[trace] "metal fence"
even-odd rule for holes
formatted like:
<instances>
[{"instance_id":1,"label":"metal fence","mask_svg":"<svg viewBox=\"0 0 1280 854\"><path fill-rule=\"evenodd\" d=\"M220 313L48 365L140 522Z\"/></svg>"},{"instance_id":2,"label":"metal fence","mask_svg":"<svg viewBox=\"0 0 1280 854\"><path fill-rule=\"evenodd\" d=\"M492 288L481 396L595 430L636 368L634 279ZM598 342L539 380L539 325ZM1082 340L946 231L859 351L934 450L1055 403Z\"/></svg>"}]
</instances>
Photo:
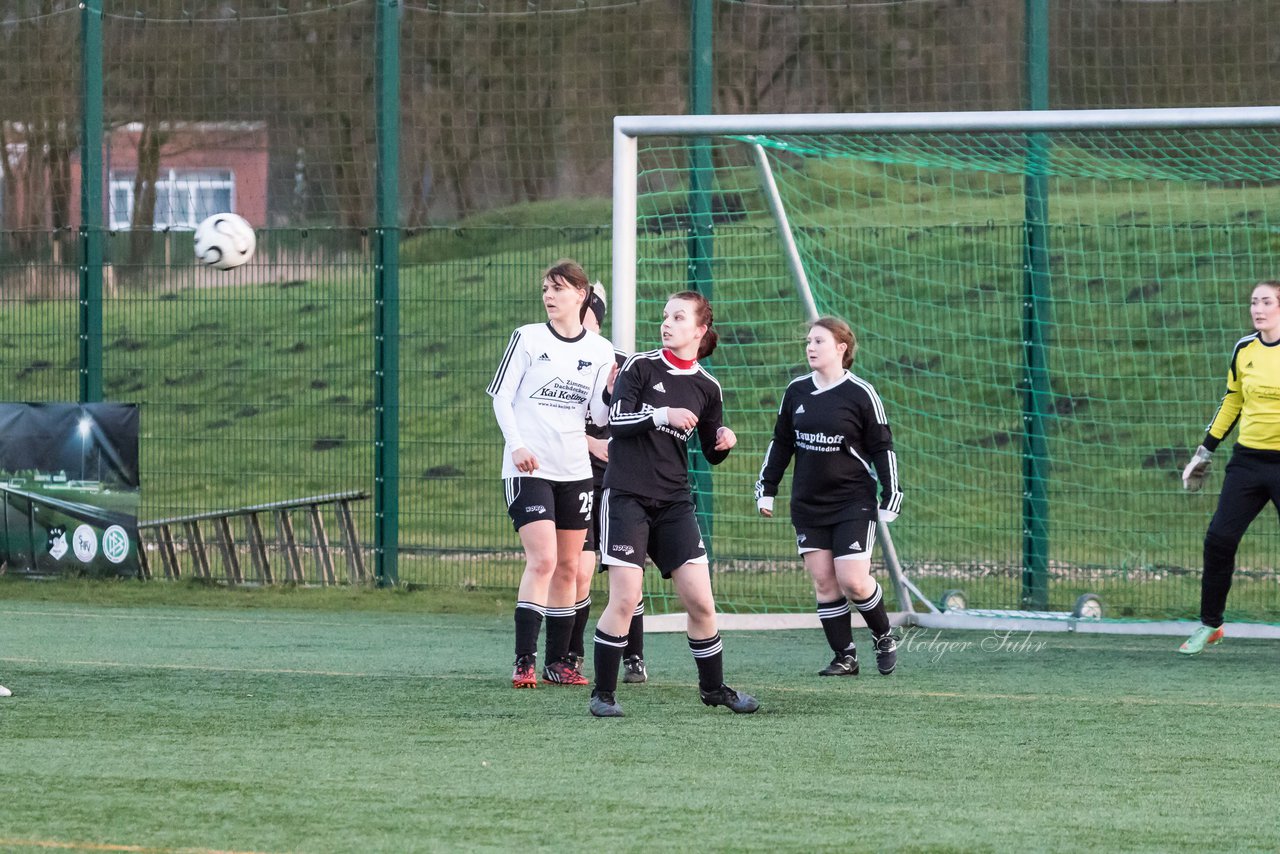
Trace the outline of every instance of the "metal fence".
<instances>
[{"instance_id":1,"label":"metal fence","mask_svg":"<svg viewBox=\"0 0 1280 854\"><path fill-rule=\"evenodd\" d=\"M143 518L171 517L355 489L374 495L355 517L381 577L422 584L506 585L516 577L515 539L499 509L496 436L482 392L509 329L538 315L537 274L553 259L570 255L601 277L609 266L610 122L617 113L802 112L1241 105L1267 102L1280 85L1280 4L1259 0L1192 3L1022 0L876 2L607 0L353 0L319 3L309 0L12 0L0 21L0 316L9 331L0 345L0 398L15 400L122 400L142 404ZM204 212L254 209L261 244L253 265L217 274L192 265L189 229Z\"/></svg>"}]
</instances>

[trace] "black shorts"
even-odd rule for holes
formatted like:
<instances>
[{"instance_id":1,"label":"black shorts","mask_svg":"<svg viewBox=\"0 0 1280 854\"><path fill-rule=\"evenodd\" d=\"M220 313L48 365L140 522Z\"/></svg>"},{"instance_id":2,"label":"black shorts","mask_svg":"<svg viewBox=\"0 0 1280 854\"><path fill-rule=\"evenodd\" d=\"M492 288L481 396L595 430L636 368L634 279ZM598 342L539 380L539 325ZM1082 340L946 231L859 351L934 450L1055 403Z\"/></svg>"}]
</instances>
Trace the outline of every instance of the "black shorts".
<instances>
[{"instance_id":1,"label":"black shorts","mask_svg":"<svg viewBox=\"0 0 1280 854\"><path fill-rule=\"evenodd\" d=\"M876 522L869 520L851 520L828 525L804 526L794 523L799 554L822 550L832 551L834 559L870 559L876 532Z\"/></svg>"},{"instance_id":2,"label":"black shorts","mask_svg":"<svg viewBox=\"0 0 1280 854\"><path fill-rule=\"evenodd\" d=\"M602 572L611 565L643 568L646 556L657 566L663 578L669 578L675 570L687 563L707 563L707 552L696 520L693 501L688 498L664 501L608 489L603 492L602 517Z\"/></svg>"},{"instance_id":3,"label":"black shorts","mask_svg":"<svg viewBox=\"0 0 1280 854\"><path fill-rule=\"evenodd\" d=\"M593 496L590 479L575 481L551 481L533 477L514 477L503 480L508 513L517 531L528 523L545 519L554 521L557 530L582 530L590 528L593 512Z\"/></svg>"}]
</instances>

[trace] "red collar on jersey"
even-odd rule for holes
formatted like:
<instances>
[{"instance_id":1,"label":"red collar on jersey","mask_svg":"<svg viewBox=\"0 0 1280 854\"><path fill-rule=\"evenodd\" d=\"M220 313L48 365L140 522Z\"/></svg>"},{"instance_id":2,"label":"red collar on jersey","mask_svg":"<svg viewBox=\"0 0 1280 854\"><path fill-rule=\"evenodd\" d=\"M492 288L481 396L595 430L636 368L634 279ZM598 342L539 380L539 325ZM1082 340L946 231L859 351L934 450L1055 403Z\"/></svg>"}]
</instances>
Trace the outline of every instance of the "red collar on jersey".
<instances>
[{"instance_id":1,"label":"red collar on jersey","mask_svg":"<svg viewBox=\"0 0 1280 854\"><path fill-rule=\"evenodd\" d=\"M696 364L696 359L688 360L677 357L670 349L664 348L661 351L663 359L675 367L682 370L691 370Z\"/></svg>"}]
</instances>

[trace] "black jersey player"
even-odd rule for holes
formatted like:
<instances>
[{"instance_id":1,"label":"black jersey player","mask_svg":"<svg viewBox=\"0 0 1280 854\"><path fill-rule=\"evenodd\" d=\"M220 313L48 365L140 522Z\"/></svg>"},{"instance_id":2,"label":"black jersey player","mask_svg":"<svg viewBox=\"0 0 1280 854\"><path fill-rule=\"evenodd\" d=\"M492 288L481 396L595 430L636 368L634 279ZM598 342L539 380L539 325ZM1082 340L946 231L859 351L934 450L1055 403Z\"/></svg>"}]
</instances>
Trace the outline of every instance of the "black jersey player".
<instances>
[{"instance_id":1,"label":"black jersey player","mask_svg":"<svg viewBox=\"0 0 1280 854\"><path fill-rule=\"evenodd\" d=\"M889 675L896 668L897 640L891 632L881 587L871 575L870 562L877 522L886 523L896 518L902 500L893 441L883 404L874 387L849 371L857 345L850 327L838 318L823 317L811 324L806 341L806 356L812 372L793 380L785 391L755 489L760 514L773 516L773 502L785 469L794 458L790 508L799 551L814 583L818 614L835 657L820 675L858 675L859 664L852 634L850 600L863 617L872 634L879 673Z\"/></svg>"},{"instance_id":2,"label":"black jersey player","mask_svg":"<svg viewBox=\"0 0 1280 854\"><path fill-rule=\"evenodd\" d=\"M592 516L592 527L588 531L579 571L574 633L570 643L570 655L580 662L584 654L584 635L591 603L590 586L598 564L597 554L601 521L601 514L597 512ZM633 613L623 660L622 681L626 683L643 683L648 681L647 667L644 657L644 605L641 599ZM599 426L589 422L586 426L588 447L591 458L595 507L601 507L604 476L608 460L609 441L611 434L609 425ZM595 283L588 304L588 309L582 321L590 331L600 332L607 309L607 304L601 284ZM615 351L615 362L620 369L626 358L626 353ZM612 381L608 389L612 393Z\"/></svg>"},{"instance_id":3,"label":"black jersey player","mask_svg":"<svg viewBox=\"0 0 1280 854\"><path fill-rule=\"evenodd\" d=\"M723 402L720 384L696 362L710 354L716 343L711 307L699 293L683 292L673 295L664 306L661 330L663 348L630 356L616 378L610 409L612 439L604 483L601 536L602 568L609 576L609 600L595 631L595 685L588 708L597 718L622 716L615 692L630 621L641 596L645 557L651 559L664 578L671 579L688 616L688 643L697 667L701 701L707 705L725 705L737 714L757 711L757 700L724 685L722 644L717 626L706 550L696 521L687 470L687 443L695 432L708 463L722 463L736 443L736 435L722 423Z\"/></svg>"}]
</instances>

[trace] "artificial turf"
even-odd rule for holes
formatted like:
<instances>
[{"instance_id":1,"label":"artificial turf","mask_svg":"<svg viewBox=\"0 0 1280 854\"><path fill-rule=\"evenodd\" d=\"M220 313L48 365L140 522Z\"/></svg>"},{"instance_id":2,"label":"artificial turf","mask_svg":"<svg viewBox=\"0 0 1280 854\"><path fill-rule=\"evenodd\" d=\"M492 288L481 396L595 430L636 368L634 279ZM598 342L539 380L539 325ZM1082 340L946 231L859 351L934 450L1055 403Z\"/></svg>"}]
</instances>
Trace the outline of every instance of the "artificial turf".
<instances>
[{"instance_id":1,"label":"artificial turf","mask_svg":"<svg viewBox=\"0 0 1280 854\"><path fill-rule=\"evenodd\" d=\"M819 631L726 632L728 682L759 697L760 713L741 717L699 704L693 664L682 635L649 636L650 684L619 687L624 719L590 719L586 689L543 686L518 693L509 686L512 628L507 605L487 599L467 613L442 613L409 597L252 593L218 599L218 591L104 604L54 586L2 584L0 588L0 679L15 695L1 702L0 850L172 851L745 850L1065 851L1276 850L1280 845L1275 809L1279 645L1232 639L1192 660L1175 655L1175 638L915 631L904 638L898 674L878 677L866 643L861 677L824 679L814 675L829 657Z\"/></svg>"}]
</instances>

